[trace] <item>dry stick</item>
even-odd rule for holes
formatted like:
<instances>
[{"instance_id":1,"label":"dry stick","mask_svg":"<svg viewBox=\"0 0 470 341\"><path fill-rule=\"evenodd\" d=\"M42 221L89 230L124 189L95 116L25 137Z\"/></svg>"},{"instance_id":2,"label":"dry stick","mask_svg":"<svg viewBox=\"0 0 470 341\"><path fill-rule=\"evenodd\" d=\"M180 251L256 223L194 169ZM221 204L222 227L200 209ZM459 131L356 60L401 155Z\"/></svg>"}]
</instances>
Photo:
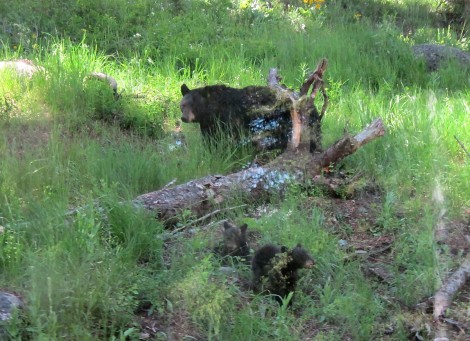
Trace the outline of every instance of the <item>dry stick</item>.
<instances>
[{"instance_id":1,"label":"dry stick","mask_svg":"<svg viewBox=\"0 0 470 341\"><path fill-rule=\"evenodd\" d=\"M298 110L295 101L293 101L293 106L291 110L292 131L292 135L291 139L289 143L289 148L291 151L295 151L298 147L299 146L302 133L302 124Z\"/></svg>"},{"instance_id":2,"label":"dry stick","mask_svg":"<svg viewBox=\"0 0 470 341\"><path fill-rule=\"evenodd\" d=\"M470 153L467 150L462 142L458 139L456 135L454 135L454 137L460 145L467 155L469 157L470 157Z\"/></svg>"},{"instance_id":3,"label":"dry stick","mask_svg":"<svg viewBox=\"0 0 470 341\"><path fill-rule=\"evenodd\" d=\"M318 64L316 69L303 84L300 89L300 96L307 96L310 86L313 88L304 108L299 115L299 113L294 102L294 107L291 113L293 126L292 133L292 139L290 145L290 151L296 151L299 147L302 135L307 136L310 128L307 124L307 122L311 113L311 109L314 108L314 103L317 92L321 88L325 97L326 91L324 90L323 75L326 71L327 61L324 57ZM326 111L325 102L322 109ZM322 116L320 116L321 121Z\"/></svg>"},{"instance_id":4,"label":"dry stick","mask_svg":"<svg viewBox=\"0 0 470 341\"><path fill-rule=\"evenodd\" d=\"M177 180L177 178L176 178L172 180L164 186L163 185L162 189L168 188L175 184Z\"/></svg>"},{"instance_id":5,"label":"dry stick","mask_svg":"<svg viewBox=\"0 0 470 341\"><path fill-rule=\"evenodd\" d=\"M324 57L318 64L316 69L309 77L304 83L300 89L300 96L306 95L312 83L317 79L321 79L323 78L323 74L326 70L326 68L328 64L327 60Z\"/></svg>"},{"instance_id":6,"label":"dry stick","mask_svg":"<svg viewBox=\"0 0 470 341\"><path fill-rule=\"evenodd\" d=\"M329 104L329 98L323 85L322 86L321 88L324 100L320 115L320 119L322 119L326 111Z\"/></svg>"},{"instance_id":7,"label":"dry stick","mask_svg":"<svg viewBox=\"0 0 470 341\"><path fill-rule=\"evenodd\" d=\"M183 226L173 230L171 234L175 234L187 228L192 225L193 225L210 217L214 215L225 211L232 210L243 207L247 206L246 204L242 204L237 206L224 208L213 211Z\"/></svg>"}]
</instances>

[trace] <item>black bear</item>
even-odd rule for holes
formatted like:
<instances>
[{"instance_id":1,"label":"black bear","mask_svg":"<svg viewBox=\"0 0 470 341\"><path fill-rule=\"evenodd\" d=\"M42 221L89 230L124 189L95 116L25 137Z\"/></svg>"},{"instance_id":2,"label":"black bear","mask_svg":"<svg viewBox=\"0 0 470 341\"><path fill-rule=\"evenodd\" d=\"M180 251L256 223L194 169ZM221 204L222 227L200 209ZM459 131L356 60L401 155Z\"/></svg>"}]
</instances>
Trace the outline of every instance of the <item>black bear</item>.
<instances>
[{"instance_id":1,"label":"black bear","mask_svg":"<svg viewBox=\"0 0 470 341\"><path fill-rule=\"evenodd\" d=\"M250 252L250 248L247 241L247 224L244 224L239 227L229 222L225 221L223 225L224 230L223 233L223 244L215 248L215 253L225 258L226 256L234 257L238 257L242 262L249 261Z\"/></svg>"},{"instance_id":2,"label":"black bear","mask_svg":"<svg viewBox=\"0 0 470 341\"><path fill-rule=\"evenodd\" d=\"M240 89L233 88L222 85L207 86L190 90L184 83L180 88L183 97L180 103L180 107L182 114L181 120L186 123L199 123L204 139L217 137L217 131L227 132L236 138L242 135L249 135L257 149L285 149L291 134L292 126L290 114L290 102L280 103L276 96L275 91L265 86L251 86Z\"/></svg>"},{"instance_id":3,"label":"black bear","mask_svg":"<svg viewBox=\"0 0 470 341\"><path fill-rule=\"evenodd\" d=\"M297 270L304 268L312 268L315 263L313 259L307 251L299 244L294 248L290 250L284 246L279 247L271 244L267 244L260 248L255 254L252 260L252 274L253 278L252 283L253 289L257 292L269 291L281 305L283 299L285 299L290 292L294 292L297 281ZM292 300L289 303L291 306Z\"/></svg>"}]
</instances>

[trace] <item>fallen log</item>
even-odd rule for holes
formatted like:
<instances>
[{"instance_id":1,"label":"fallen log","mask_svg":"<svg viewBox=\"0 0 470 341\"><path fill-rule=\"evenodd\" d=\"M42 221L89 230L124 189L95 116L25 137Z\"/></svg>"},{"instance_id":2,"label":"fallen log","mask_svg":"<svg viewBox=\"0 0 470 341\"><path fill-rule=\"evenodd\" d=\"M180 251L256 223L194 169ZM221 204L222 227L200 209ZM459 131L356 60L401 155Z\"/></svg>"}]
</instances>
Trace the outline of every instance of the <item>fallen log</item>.
<instances>
[{"instance_id":1,"label":"fallen log","mask_svg":"<svg viewBox=\"0 0 470 341\"><path fill-rule=\"evenodd\" d=\"M361 132L355 136L345 136L322 153L313 155L308 152L299 153L291 152L286 152L269 164L262 167L256 166L228 175L211 175L176 186L141 195L134 200L136 204L154 212L169 227L178 222L180 213L188 210L196 217L200 217L215 209L220 205L234 197L242 194L245 200L252 201L274 193L282 193L291 182L302 182L316 175L320 174L323 168L355 152L358 148L379 137L384 135L385 132L381 118L375 120Z\"/></svg>"},{"instance_id":2,"label":"fallen log","mask_svg":"<svg viewBox=\"0 0 470 341\"><path fill-rule=\"evenodd\" d=\"M433 311L434 333L434 341L442 341L449 340L448 331L448 323L449 319L446 318L446 311L450 306L455 295L465 284L470 277L470 256L467 255L462 264L443 284L433 297ZM446 214L446 210L444 206L444 196L439 182L437 182L432 197L435 204L439 211L434 233L435 239L438 243L446 243L448 239L449 235L444 219Z\"/></svg>"},{"instance_id":3,"label":"fallen log","mask_svg":"<svg viewBox=\"0 0 470 341\"><path fill-rule=\"evenodd\" d=\"M465 284L470 277L470 258L468 255L462 264L446 281L436 293L434 296L434 306L433 317L436 325L435 340L436 341L448 339L446 322L445 317L446 311L450 306L455 295Z\"/></svg>"},{"instance_id":4,"label":"fallen log","mask_svg":"<svg viewBox=\"0 0 470 341\"><path fill-rule=\"evenodd\" d=\"M302 85L299 92L287 88L279 83L281 79L276 69L271 69L268 76L268 87L275 92L279 102L292 102L289 106L292 122L292 132L287 149L275 159L266 165L262 166L253 166L247 169L228 175L211 175L176 186L172 187L167 186L161 190L144 194L133 200L135 204L155 212L156 216L164 222L167 227L171 227L178 222L182 213L189 212L196 218L202 217L228 203L234 197L241 197L250 202L270 195L274 193L282 195L290 184L294 182L302 182L321 173L323 168L328 166L355 152L359 148L371 141L385 134L385 130L381 118L376 119L360 133L354 136L345 136L324 151L319 153L320 148L315 148L312 154L312 141L315 146L321 146L321 120L328 105L328 99L324 86L322 78L327 66L327 59L322 59L315 70ZM321 113L316 108L314 102L317 94L321 89L324 99Z\"/></svg>"}]
</instances>

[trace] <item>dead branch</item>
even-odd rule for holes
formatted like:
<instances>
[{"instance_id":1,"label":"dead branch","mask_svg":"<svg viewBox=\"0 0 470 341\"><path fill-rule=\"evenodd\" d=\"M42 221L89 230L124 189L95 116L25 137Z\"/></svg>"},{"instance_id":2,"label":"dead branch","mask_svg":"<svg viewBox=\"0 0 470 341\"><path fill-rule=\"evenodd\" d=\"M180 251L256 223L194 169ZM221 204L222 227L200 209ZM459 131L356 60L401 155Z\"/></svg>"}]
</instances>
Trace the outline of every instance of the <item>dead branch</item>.
<instances>
[{"instance_id":1,"label":"dead branch","mask_svg":"<svg viewBox=\"0 0 470 341\"><path fill-rule=\"evenodd\" d=\"M282 78L277 73L277 69L271 69L268 76L268 83L269 87L276 91L279 102L285 102L286 98L292 103L291 108L292 134L288 148L291 152L300 149L309 149L313 152L319 146L321 138L321 121L328 106L328 97L324 88L323 75L326 71L327 65L327 61L324 57L318 64L316 69L306 80L302 85L299 93L289 89L279 83ZM317 93L321 89L324 101L320 115L314 104ZM313 89L308 97L309 88Z\"/></svg>"},{"instance_id":2,"label":"dead branch","mask_svg":"<svg viewBox=\"0 0 470 341\"><path fill-rule=\"evenodd\" d=\"M446 309L451 305L452 299L455 295L462 287L470 277L470 257L467 256L466 260L462 264L447 280L437 292L434 296L434 311L433 316L435 320L445 317L445 313Z\"/></svg>"},{"instance_id":3,"label":"dead branch","mask_svg":"<svg viewBox=\"0 0 470 341\"><path fill-rule=\"evenodd\" d=\"M470 257L468 254L465 260L458 270L451 275L441 287L438 292L434 295L433 304L434 308L433 313L433 317L435 325L435 341L449 340L447 330L448 325L445 321L445 315L446 309L450 306L455 295L465 283L470 276ZM446 210L444 206L444 196L439 182L436 182L432 197L435 204L439 210L435 230L435 239L439 242L446 242L448 238L448 230L444 221Z\"/></svg>"},{"instance_id":4,"label":"dead branch","mask_svg":"<svg viewBox=\"0 0 470 341\"><path fill-rule=\"evenodd\" d=\"M467 257L460 267L454 272L434 295L434 308L433 317L436 324L435 341L448 339L446 321L445 317L446 311L450 306L453 298L456 294L465 284L470 277L470 256Z\"/></svg>"},{"instance_id":5,"label":"dead branch","mask_svg":"<svg viewBox=\"0 0 470 341\"><path fill-rule=\"evenodd\" d=\"M303 84L300 89L300 96L308 95L307 94L311 85L314 84L312 88L312 93L311 97L315 97L316 93L323 82L323 75L326 70L327 66L327 61L324 57L318 64L316 69Z\"/></svg>"},{"instance_id":6,"label":"dead branch","mask_svg":"<svg viewBox=\"0 0 470 341\"><path fill-rule=\"evenodd\" d=\"M181 231L187 229L187 228L207 219L213 216L222 212L236 209L241 208L247 206L246 204L241 204L243 205L238 205L233 207L229 207L221 209L218 209L203 216L190 222L190 223L184 225L172 231L174 233L173 234Z\"/></svg>"},{"instance_id":7,"label":"dead branch","mask_svg":"<svg viewBox=\"0 0 470 341\"><path fill-rule=\"evenodd\" d=\"M470 157L470 153L467 150L462 142L458 139L456 135L454 135L454 137L459 144L467 155L469 157Z\"/></svg>"}]
</instances>

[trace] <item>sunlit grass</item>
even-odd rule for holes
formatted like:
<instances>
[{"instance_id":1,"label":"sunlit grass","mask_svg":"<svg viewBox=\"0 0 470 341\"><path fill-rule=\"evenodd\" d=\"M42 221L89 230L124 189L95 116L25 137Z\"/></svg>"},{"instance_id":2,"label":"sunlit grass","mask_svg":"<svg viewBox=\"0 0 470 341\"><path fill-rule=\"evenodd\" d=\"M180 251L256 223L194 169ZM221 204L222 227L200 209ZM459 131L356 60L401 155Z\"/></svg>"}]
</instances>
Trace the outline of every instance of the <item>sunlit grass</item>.
<instances>
[{"instance_id":1,"label":"sunlit grass","mask_svg":"<svg viewBox=\"0 0 470 341\"><path fill-rule=\"evenodd\" d=\"M375 1L367 7L359 1L349 1L347 10L326 0L319 9L291 10L219 5L203 2L183 2L183 12L156 11L142 40L147 44L137 45L135 36L115 42L114 49L125 40L138 47L131 56L107 53L86 41L50 38L41 46L11 49L5 44L0 54L3 60L28 57L46 69L28 81L5 71L0 80L0 223L5 229L0 236L0 286L20 292L27 302L28 331L18 337L49 340L63 338L86 340L139 337L134 318L143 296L161 319L183 309L205 337L231 340L274 340L301 339L308 324L333 326L316 334L316 340L340 340L346 336L361 341L378 337L377 325L399 311L385 296L398 297L401 304L413 305L433 293L439 283L437 274L448 265L438 263L433 234L437 213L431 197L437 182L442 188L449 217L457 219L470 204L468 157L454 137L470 147L468 72L452 64L436 73L427 74L422 62L413 59L409 45L429 39L465 48L465 39L451 31L428 27L429 19L427 9L436 9L434 1ZM325 228L325 218L321 209L305 210L302 205L309 197L301 189L292 188L285 199L272 198L273 211L257 219L247 218L245 208L226 213L229 218L245 221L261 235L259 242L291 246L301 241L318 262L313 272L303 271L293 311L280 308L264 297L256 296L221 277L217 260L208 255L215 237L193 236L164 240L162 223L152 215L127 203L135 197L173 183L178 184L210 174L227 174L250 164L253 150L246 146L234 144L231 136L223 136L211 146L202 141L197 125L179 123L180 84L185 83L192 88L215 83L237 87L265 84L269 68L277 67L286 85L297 89L322 56L330 60L326 76L330 106L323 123L323 146L328 146L346 133L356 134L377 117L383 118L387 133L337 165L374 181L381 189L380 225L374 233L394 235L393 262L389 265L395 280L385 289L363 275L358 261L346 262L344 251L338 248L338 236ZM115 103L108 85L86 80L89 72L105 72L116 79L121 100ZM399 24L403 18L419 28L414 35ZM249 279L250 269L241 267L240 278ZM166 1L162 8L172 8ZM108 31L105 41L112 41Z\"/></svg>"}]
</instances>

